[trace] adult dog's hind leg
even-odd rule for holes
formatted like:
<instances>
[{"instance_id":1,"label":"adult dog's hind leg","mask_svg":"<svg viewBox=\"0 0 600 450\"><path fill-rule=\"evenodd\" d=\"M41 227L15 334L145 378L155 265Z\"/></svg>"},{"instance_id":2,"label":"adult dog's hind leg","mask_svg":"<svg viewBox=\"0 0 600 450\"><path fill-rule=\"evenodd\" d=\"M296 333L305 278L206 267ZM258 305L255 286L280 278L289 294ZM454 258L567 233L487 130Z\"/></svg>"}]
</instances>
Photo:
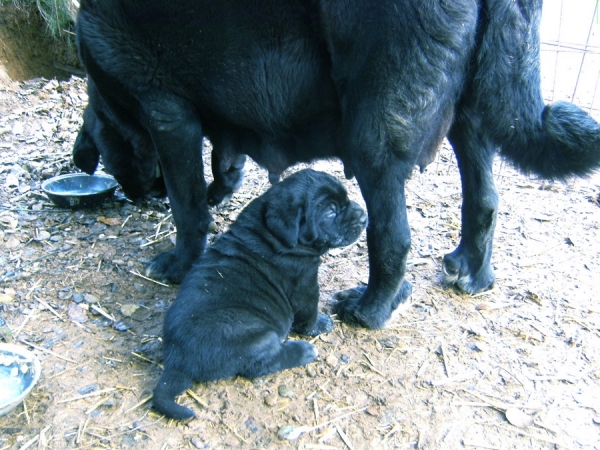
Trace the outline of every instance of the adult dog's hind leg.
<instances>
[{"instance_id":1,"label":"adult dog's hind leg","mask_svg":"<svg viewBox=\"0 0 600 450\"><path fill-rule=\"evenodd\" d=\"M202 140L202 130L201 125L192 105L178 97L162 93L143 101L146 126L151 135L159 157L177 231L176 249L156 255L147 268L147 274L159 279L163 279L177 283L181 281L193 263L204 250L206 243L206 236L212 221L208 208L201 150Z\"/></svg>"},{"instance_id":2,"label":"adult dog's hind leg","mask_svg":"<svg viewBox=\"0 0 600 450\"><path fill-rule=\"evenodd\" d=\"M463 201L461 213L462 221L461 228L462 234L460 244L452 253L445 255L443 262L443 269L448 280L466 293L475 293L490 288L494 281L494 274L491 264L491 259L498 204L498 194L494 183L492 167L495 153L492 146L486 143L477 132L478 128L471 118L462 117L457 118L448 135L449 140L452 145L457 158L462 184Z\"/></svg>"}]
</instances>

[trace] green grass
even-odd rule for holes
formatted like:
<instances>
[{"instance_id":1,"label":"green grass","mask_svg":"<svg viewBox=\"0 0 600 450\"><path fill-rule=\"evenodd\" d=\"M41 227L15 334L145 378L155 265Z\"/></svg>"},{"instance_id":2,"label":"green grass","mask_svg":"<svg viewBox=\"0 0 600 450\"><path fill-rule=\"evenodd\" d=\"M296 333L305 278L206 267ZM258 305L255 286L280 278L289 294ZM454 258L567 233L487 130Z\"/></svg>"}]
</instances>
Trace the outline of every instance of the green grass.
<instances>
[{"instance_id":1,"label":"green grass","mask_svg":"<svg viewBox=\"0 0 600 450\"><path fill-rule=\"evenodd\" d=\"M46 24L47 29L50 35L56 39L60 38L67 34L71 33L73 28L73 20L72 13L75 9L72 0L0 0L1 3L12 3L19 8L27 10L35 5Z\"/></svg>"}]
</instances>

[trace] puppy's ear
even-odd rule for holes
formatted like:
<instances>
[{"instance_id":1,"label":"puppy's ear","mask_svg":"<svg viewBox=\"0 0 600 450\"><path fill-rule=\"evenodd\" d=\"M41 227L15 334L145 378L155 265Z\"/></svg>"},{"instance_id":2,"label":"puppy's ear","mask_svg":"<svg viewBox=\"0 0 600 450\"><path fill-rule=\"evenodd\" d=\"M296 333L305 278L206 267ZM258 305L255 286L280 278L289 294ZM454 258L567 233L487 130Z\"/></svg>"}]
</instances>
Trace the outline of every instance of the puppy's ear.
<instances>
[{"instance_id":1,"label":"puppy's ear","mask_svg":"<svg viewBox=\"0 0 600 450\"><path fill-rule=\"evenodd\" d=\"M75 166L90 175L94 173L99 162L100 155L91 135L88 132L84 124L80 130L75 142L72 155Z\"/></svg>"},{"instance_id":2,"label":"puppy's ear","mask_svg":"<svg viewBox=\"0 0 600 450\"><path fill-rule=\"evenodd\" d=\"M298 245L300 229L300 224L303 214L303 207L292 194L278 200L277 205L269 205L265 212L265 220L267 229L281 242L291 249Z\"/></svg>"}]
</instances>

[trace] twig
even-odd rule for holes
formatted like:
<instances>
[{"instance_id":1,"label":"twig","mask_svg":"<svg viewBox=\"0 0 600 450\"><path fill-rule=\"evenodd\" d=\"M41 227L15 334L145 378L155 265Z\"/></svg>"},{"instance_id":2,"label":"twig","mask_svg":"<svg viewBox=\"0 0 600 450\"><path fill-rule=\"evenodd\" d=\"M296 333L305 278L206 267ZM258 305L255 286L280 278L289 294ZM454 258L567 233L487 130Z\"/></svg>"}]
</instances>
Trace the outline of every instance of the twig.
<instances>
[{"instance_id":1,"label":"twig","mask_svg":"<svg viewBox=\"0 0 600 450\"><path fill-rule=\"evenodd\" d=\"M248 441L241 436L235 429L222 420L221 419L221 424L225 426L227 428L239 439L245 444L248 444Z\"/></svg>"},{"instance_id":2,"label":"twig","mask_svg":"<svg viewBox=\"0 0 600 450\"><path fill-rule=\"evenodd\" d=\"M101 308L93 304L89 305L92 309L106 318L111 321L115 323L116 319L110 315Z\"/></svg>"},{"instance_id":3,"label":"twig","mask_svg":"<svg viewBox=\"0 0 600 450\"><path fill-rule=\"evenodd\" d=\"M160 242L164 240L168 237L176 233L176 231L172 230L167 231L169 232L163 232L164 234L158 239L152 240L140 245L140 249L156 243Z\"/></svg>"},{"instance_id":4,"label":"twig","mask_svg":"<svg viewBox=\"0 0 600 450\"><path fill-rule=\"evenodd\" d=\"M368 407L365 407L342 415L328 421L326 421L313 427L305 426L301 426L297 428L294 432L294 439L305 433L315 431L345 418L353 415L357 413L365 411Z\"/></svg>"},{"instance_id":5,"label":"twig","mask_svg":"<svg viewBox=\"0 0 600 450\"><path fill-rule=\"evenodd\" d=\"M438 386L438 387L443 385L455 383L459 383L476 377L478 372L473 371L462 374L457 375L453 377L449 377L444 379L435 381L431 381L432 386Z\"/></svg>"},{"instance_id":6,"label":"twig","mask_svg":"<svg viewBox=\"0 0 600 450\"><path fill-rule=\"evenodd\" d=\"M13 336L15 339L22 330L29 320L34 316L37 311L37 310L34 309L30 311L30 312L25 318L23 321L15 331L13 334Z\"/></svg>"},{"instance_id":7,"label":"twig","mask_svg":"<svg viewBox=\"0 0 600 450\"><path fill-rule=\"evenodd\" d=\"M502 448L500 447L496 447L481 443L477 443L473 441L462 440L462 442L463 446L468 447L476 447L493 450L499 450Z\"/></svg>"},{"instance_id":8,"label":"twig","mask_svg":"<svg viewBox=\"0 0 600 450\"><path fill-rule=\"evenodd\" d=\"M451 377L448 360L447 357L447 352L445 344L445 341L441 340L441 349L444 366L447 378L451 378Z\"/></svg>"},{"instance_id":9,"label":"twig","mask_svg":"<svg viewBox=\"0 0 600 450\"><path fill-rule=\"evenodd\" d=\"M72 360L72 359L59 355L47 349L38 346L29 342L24 339L20 339L19 341L35 349L54 356L58 358L72 363L76 363L76 361Z\"/></svg>"},{"instance_id":10,"label":"twig","mask_svg":"<svg viewBox=\"0 0 600 450\"><path fill-rule=\"evenodd\" d=\"M192 397L197 403L203 407L203 408L208 409L209 405L198 396L195 392L190 389L186 390L186 393Z\"/></svg>"},{"instance_id":11,"label":"twig","mask_svg":"<svg viewBox=\"0 0 600 450\"><path fill-rule=\"evenodd\" d=\"M140 401L132 407L126 411L125 410L125 414L126 414L142 405L147 402L153 398L153 395L149 395Z\"/></svg>"},{"instance_id":12,"label":"twig","mask_svg":"<svg viewBox=\"0 0 600 450\"><path fill-rule=\"evenodd\" d=\"M147 277L142 275L136 271L130 271L130 273L134 275L157 284L166 287L170 287L169 285L165 284Z\"/></svg>"},{"instance_id":13,"label":"twig","mask_svg":"<svg viewBox=\"0 0 600 450\"><path fill-rule=\"evenodd\" d=\"M519 429L515 429L505 426L505 429L516 433L519 435L540 441L549 443L560 447L564 447L569 449L572 448L557 440L548 438L544 436L542 436L535 434L528 433Z\"/></svg>"},{"instance_id":14,"label":"twig","mask_svg":"<svg viewBox=\"0 0 600 450\"><path fill-rule=\"evenodd\" d=\"M55 310L47 303L45 301L40 299L35 296L33 298L37 301L52 313L62 321L64 321L64 318Z\"/></svg>"},{"instance_id":15,"label":"twig","mask_svg":"<svg viewBox=\"0 0 600 450\"><path fill-rule=\"evenodd\" d=\"M354 450L352 445L348 437L345 433L339 426L340 425L336 424L335 427L342 440L350 450Z\"/></svg>"},{"instance_id":16,"label":"twig","mask_svg":"<svg viewBox=\"0 0 600 450\"><path fill-rule=\"evenodd\" d=\"M39 438L39 435L36 435L35 437L25 443L23 446L19 447L19 450L25 450L32 446L35 442L36 443Z\"/></svg>"},{"instance_id":17,"label":"twig","mask_svg":"<svg viewBox=\"0 0 600 450\"><path fill-rule=\"evenodd\" d=\"M144 357L144 356L132 351L131 354L143 360L152 364L154 364L161 368L163 368L163 364L162 366L161 364L149 359L149 358Z\"/></svg>"},{"instance_id":18,"label":"twig","mask_svg":"<svg viewBox=\"0 0 600 450\"><path fill-rule=\"evenodd\" d=\"M100 400L87 410L85 412L86 415L89 415L106 401L106 398L103 398Z\"/></svg>"},{"instance_id":19,"label":"twig","mask_svg":"<svg viewBox=\"0 0 600 450\"><path fill-rule=\"evenodd\" d=\"M85 434L85 429L86 429L90 419L90 417L87 417L83 424L79 427L76 439L76 444L80 444L83 438L84 432Z\"/></svg>"},{"instance_id":20,"label":"twig","mask_svg":"<svg viewBox=\"0 0 600 450\"><path fill-rule=\"evenodd\" d=\"M79 400L91 397L94 397L105 394L105 393L112 392L116 390L116 388L109 388L78 396L63 400L57 402L57 404L61 404Z\"/></svg>"}]
</instances>

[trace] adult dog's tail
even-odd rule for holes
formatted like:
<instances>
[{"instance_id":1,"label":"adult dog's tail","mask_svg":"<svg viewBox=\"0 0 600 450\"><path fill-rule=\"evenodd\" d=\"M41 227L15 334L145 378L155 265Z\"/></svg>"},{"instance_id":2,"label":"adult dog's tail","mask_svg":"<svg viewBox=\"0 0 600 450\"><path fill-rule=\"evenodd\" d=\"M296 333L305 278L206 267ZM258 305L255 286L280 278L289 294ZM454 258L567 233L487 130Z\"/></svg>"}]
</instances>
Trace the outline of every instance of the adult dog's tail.
<instances>
[{"instance_id":1,"label":"adult dog's tail","mask_svg":"<svg viewBox=\"0 0 600 450\"><path fill-rule=\"evenodd\" d=\"M484 0L481 5L477 49L472 62L471 76L462 99L462 114L477 115L485 135L517 168L526 173L533 173L548 179L566 179L570 177L588 175L600 166L600 125L580 108L570 103L562 102L545 105L541 94L539 61L540 53L539 25L543 0Z\"/></svg>"},{"instance_id":2,"label":"adult dog's tail","mask_svg":"<svg viewBox=\"0 0 600 450\"><path fill-rule=\"evenodd\" d=\"M170 369L165 369L155 388L153 396L153 405L155 409L169 417L180 420L195 418L194 412L190 409L180 405L175 402L175 397L182 393L190 387L192 380L188 375L178 371Z\"/></svg>"}]
</instances>

